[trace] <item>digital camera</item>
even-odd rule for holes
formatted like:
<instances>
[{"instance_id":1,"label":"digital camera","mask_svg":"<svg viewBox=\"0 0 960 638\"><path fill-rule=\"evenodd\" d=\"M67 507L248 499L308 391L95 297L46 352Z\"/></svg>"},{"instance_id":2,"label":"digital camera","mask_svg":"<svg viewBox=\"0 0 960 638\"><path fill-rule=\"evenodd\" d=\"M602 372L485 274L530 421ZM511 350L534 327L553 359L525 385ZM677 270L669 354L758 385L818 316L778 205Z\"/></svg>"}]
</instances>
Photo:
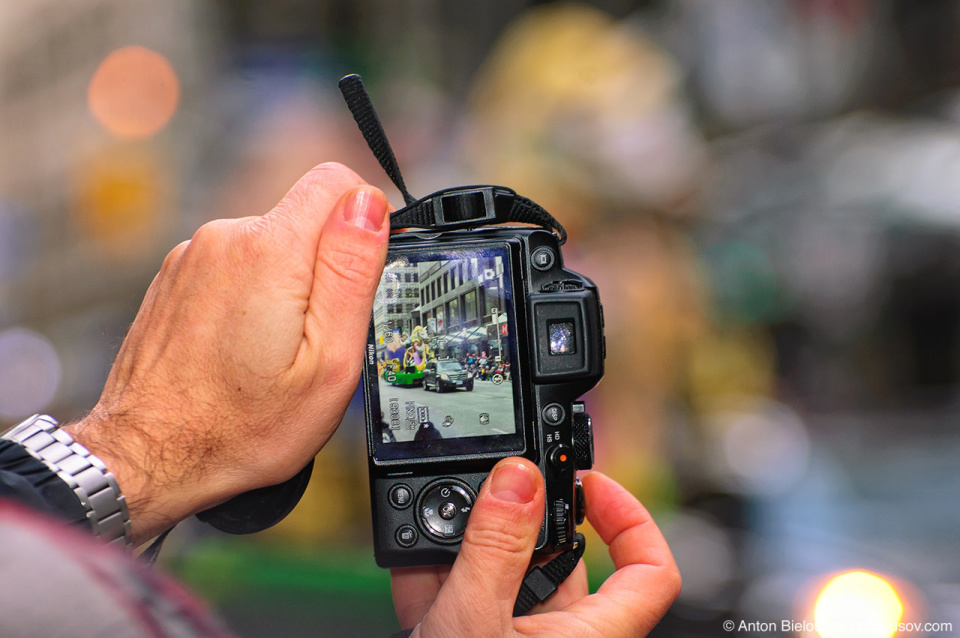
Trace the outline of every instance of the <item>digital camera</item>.
<instances>
[{"instance_id":1,"label":"digital camera","mask_svg":"<svg viewBox=\"0 0 960 638\"><path fill-rule=\"evenodd\" d=\"M587 278L565 268L556 234L538 229L501 226L429 233L409 231L392 235L386 264L375 299L364 365L364 384L376 562L384 568L453 562L477 494L492 467L505 456L524 456L538 465L546 483L546 509L535 551L546 554L569 550L585 510L576 470L593 466L592 423L578 397L596 385L602 376L605 353L602 309L595 285ZM425 199L440 225L482 216L499 198L517 195L500 187L468 187L447 190Z\"/></svg>"}]
</instances>

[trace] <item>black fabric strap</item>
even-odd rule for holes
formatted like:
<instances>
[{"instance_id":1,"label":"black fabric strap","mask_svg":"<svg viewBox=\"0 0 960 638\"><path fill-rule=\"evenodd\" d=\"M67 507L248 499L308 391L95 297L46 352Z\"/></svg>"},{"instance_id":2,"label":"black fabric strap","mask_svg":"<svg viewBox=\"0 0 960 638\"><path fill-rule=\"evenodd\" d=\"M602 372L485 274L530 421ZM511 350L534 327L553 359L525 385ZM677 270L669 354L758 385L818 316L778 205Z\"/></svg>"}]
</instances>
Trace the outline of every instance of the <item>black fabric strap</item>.
<instances>
[{"instance_id":1,"label":"black fabric strap","mask_svg":"<svg viewBox=\"0 0 960 638\"><path fill-rule=\"evenodd\" d=\"M149 547L140 554L139 558L151 565L155 563L162 548L163 544L167 537L174 528L170 528L163 532L151 543Z\"/></svg>"},{"instance_id":2,"label":"black fabric strap","mask_svg":"<svg viewBox=\"0 0 960 638\"><path fill-rule=\"evenodd\" d=\"M339 87L348 107L369 147L387 174L403 195L405 201L408 205L413 203L415 199L407 190L403 181L396 159L383 128L360 76L356 74L346 76L340 80Z\"/></svg>"},{"instance_id":3,"label":"black fabric strap","mask_svg":"<svg viewBox=\"0 0 960 638\"><path fill-rule=\"evenodd\" d=\"M241 494L219 505L195 514L199 520L227 533L241 535L261 532L279 523L293 510L303 496L311 477L314 465L313 459L296 476L280 484L256 489Z\"/></svg>"},{"instance_id":4,"label":"black fabric strap","mask_svg":"<svg viewBox=\"0 0 960 638\"><path fill-rule=\"evenodd\" d=\"M514 221L540 225L557 233L560 245L564 244L567 238L567 232L559 222L543 208L538 204L528 198L516 194L510 214L510 221Z\"/></svg>"},{"instance_id":5,"label":"black fabric strap","mask_svg":"<svg viewBox=\"0 0 960 638\"><path fill-rule=\"evenodd\" d=\"M560 244L565 243L567 235L563 226L544 209L530 199L521 196L511 189L501 186L478 185L446 189L431 194L391 214L391 229L416 228L450 230L511 222L534 224L554 232L557 236Z\"/></svg>"},{"instance_id":6,"label":"black fabric strap","mask_svg":"<svg viewBox=\"0 0 960 638\"><path fill-rule=\"evenodd\" d=\"M555 233L562 245L566 240L566 231L547 211L530 199L517 195L512 189L496 186L473 186L444 189L417 201L407 190L394 154L368 94L359 75L353 74L340 79L339 88L366 142L383 169L400 191L407 206L391 214L391 228L395 230L409 228L452 230L509 222L535 224Z\"/></svg>"},{"instance_id":7,"label":"black fabric strap","mask_svg":"<svg viewBox=\"0 0 960 638\"><path fill-rule=\"evenodd\" d=\"M16 442L0 439L0 497L16 500L35 510L57 517L71 524L83 527L90 531L90 524L86 516L85 509L72 489L43 463L29 454L25 448Z\"/></svg>"},{"instance_id":8,"label":"black fabric strap","mask_svg":"<svg viewBox=\"0 0 960 638\"><path fill-rule=\"evenodd\" d=\"M513 612L514 617L520 616L526 613L535 605L545 601L556 592L559 587L574 570L583 555L585 547L585 538L580 532L574 535L574 547L569 550L558 555L542 567L534 567L526 576L521 587Z\"/></svg>"}]
</instances>

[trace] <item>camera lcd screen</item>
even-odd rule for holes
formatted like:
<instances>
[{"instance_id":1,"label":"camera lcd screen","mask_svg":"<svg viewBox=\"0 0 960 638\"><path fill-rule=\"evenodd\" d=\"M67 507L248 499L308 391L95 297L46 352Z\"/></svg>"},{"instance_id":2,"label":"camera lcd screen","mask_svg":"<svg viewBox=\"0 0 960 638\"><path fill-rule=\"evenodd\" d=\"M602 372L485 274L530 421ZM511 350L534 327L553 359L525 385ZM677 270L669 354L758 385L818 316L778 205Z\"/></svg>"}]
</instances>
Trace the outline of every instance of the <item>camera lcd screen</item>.
<instances>
[{"instance_id":1,"label":"camera lcd screen","mask_svg":"<svg viewBox=\"0 0 960 638\"><path fill-rule=\"evenodd\" d=\"M523 448L523 434L518 428L520 408L516 366L518 349L510 257L506 246L451 250L441 254L426 252L390 253L375 299L373 314L373 333L376 367L376 385L372 384L372 369L367 372L372 409L380 411L379 432L371 432L377 460L453 456L516 450Z\"/></svg>"}]
</instances>

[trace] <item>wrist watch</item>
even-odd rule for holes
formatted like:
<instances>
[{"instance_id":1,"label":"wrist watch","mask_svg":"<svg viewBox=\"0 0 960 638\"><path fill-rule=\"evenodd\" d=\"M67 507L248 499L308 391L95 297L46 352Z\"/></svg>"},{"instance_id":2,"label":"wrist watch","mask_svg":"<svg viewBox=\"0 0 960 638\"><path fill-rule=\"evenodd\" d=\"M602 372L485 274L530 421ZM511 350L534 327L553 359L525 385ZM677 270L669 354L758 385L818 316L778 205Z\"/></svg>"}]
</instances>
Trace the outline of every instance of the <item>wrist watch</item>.
<instances>
[{"instance_id":1,"label":"wrist watch","mask_svg":"<svg viewBox=\"0 0 960 638\"><path fill-rule=\"evenodd\" d=\"M56 420L46 415L34 415L4 433L1 438L18 443L32 456L42 462L72 489L84 508L94 534L107 543L129 546L131 533L128 507L115 478L100 459L62 430Z\"/></svg>"}]
</instances>

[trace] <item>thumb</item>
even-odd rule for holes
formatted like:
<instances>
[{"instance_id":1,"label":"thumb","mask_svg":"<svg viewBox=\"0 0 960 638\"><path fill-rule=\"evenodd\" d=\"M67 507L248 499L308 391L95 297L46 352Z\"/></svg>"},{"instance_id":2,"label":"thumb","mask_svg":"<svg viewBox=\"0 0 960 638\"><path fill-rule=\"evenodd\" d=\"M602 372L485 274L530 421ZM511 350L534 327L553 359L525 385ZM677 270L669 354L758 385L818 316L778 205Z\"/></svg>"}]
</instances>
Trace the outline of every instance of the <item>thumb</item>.
<instances>
[{"instance_id":1,"label":"thumb","mask_svg":"<svg viewBox=\"0 0 960 638\"><path fill-rule=\"evenodd\" d=\"M421 626L421 635L432 635L435 628L437 635L482 635L501 636L512 632L512 612L522 580L528 568L544 515L544 481L537 466L526 459L510 458L498 463L485 483L471 513L458 557L433 606Z\"/></svg>"},{"instance_id":2,"label":"thumb","mask_svg":"<svg viewBox=\"0 0 960 638\"><path fill-rule=\"evenodd\" d=\"M375 187L364 185L348 190L335 205L322 230L318 246L313 285L308 302L304 332L308 347L325 358L324 365L333 370L356 367L361 358L362 344L366 341L374 295L383 270L390 230L387 218L387 201L383 193Z\"/></svg>"}]
</instances>

